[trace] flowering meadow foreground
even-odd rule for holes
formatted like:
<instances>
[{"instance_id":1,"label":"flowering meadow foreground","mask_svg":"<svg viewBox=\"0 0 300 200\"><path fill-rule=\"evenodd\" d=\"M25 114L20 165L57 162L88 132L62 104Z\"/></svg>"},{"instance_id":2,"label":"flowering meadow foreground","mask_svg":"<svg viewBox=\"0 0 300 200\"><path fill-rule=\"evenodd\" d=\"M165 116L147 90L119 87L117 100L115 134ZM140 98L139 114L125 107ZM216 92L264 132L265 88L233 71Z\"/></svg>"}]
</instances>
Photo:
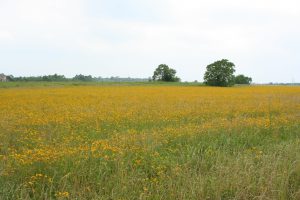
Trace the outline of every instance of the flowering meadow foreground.
<instances>
[{"instance_id":1,"label":"flowering meadow foreground","mask_svg":"<svg viewBox=\"0 0 300 200\"><path fill-rule=\"evenodd\" d=\"M300 87L262 86L223 88L192 86L111 86L73 86L0 88L0 199L156 199L300 199Z\"/></svg>"}]
</instances>

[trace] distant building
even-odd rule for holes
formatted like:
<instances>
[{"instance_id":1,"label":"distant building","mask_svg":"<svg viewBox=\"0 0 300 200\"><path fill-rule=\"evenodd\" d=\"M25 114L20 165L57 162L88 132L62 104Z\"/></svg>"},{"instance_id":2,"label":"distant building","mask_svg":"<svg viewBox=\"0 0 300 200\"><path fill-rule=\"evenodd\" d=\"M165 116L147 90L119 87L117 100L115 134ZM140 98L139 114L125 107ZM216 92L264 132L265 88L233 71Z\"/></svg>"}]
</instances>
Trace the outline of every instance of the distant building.
<instances>
[{"instance_id":1,"label":"distant building","mask_svg":"<svg viewBox=\"0 0 300 200\"><path fill-rule=\"evenodd\" d=\"M2 74L0 74L0 82L6 82L7 80L6 75Z\"/></svg>"}]
</instances>

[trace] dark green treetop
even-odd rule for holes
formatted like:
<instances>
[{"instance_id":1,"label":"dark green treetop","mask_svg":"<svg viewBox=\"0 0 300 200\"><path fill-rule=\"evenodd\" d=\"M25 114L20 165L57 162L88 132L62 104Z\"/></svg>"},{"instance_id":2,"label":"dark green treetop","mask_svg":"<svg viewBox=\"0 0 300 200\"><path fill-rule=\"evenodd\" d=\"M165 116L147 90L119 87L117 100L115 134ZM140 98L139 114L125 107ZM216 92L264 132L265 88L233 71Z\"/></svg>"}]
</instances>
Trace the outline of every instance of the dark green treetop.
<instances>
[{"instance_id":1,"label":"dark green treetop","mask_svg":"<svg viewBox=\"0 0 300 200\"><path fill-rule=\"evenodd\" d=\"M158 81L175 82L177 82L181 80L177 77L176 76L176 70L169 68L169 66L165 64L162 64L158 66L154 72L152 78L155 82L156 80Z\"/></svg>"},{"instance_id":2,"label":"dark green treetop","mask_svg":"<svg viewBox=\"0 0 300 200\"><path fill-rule=\"evenodd\" d=\"M235 84L249 84L247 85L251 84L252 80L252 78L250 77L245 76L241 74L241 75L236 76L235 79Z\"/></svg>"},{"instance_id":3,"label":"dark green treetop","mask_svg":"<svg viewBox=\"0 0 300 200\"><path fill-rule=\"evenodd\" d=\"M211 64L206 67L206 71L204 76L204 80L205 84L212 86L220 86L225 87L234 85L235 81L234 73L235 71L235 67L234 63L231 62L226 59L222 59Z\"/></svg>"}]
</instances>

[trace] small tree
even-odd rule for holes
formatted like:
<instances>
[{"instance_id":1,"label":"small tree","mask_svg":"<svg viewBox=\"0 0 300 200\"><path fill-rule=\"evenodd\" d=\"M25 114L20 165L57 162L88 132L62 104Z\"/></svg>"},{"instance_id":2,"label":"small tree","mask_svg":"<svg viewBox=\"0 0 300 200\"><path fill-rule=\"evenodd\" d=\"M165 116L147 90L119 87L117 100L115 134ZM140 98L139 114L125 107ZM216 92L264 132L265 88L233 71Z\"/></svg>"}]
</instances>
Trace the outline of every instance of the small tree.
<instances>
[{"instance_id":1,"label":"small tree","mask_svg":"<svg viewBox=\"0 0 300 200\"><path fill-rule=\"evenodd\" d=\"M252 80L252 79L253 78L249 77L243 75L239 75L235 77L235 84L249 84L247 85L251 84Z\"/></svg>"},{"instance_id":2,"label":"small tree","mask_svg":"<svg viewBox=\"0 0 300 200\"><path fill-rule=\"evenodd\" d=\"M6 75L6 80L9 81L14 81L15 79L13 75L8 75L7 77Z\"/></svg>"},{"instance_id":3,"label":"small tree","mask_svg":"<svg viewBox=\"0 0 300 200\"><path fill-rule=\"evenodd\" d=\"M162 64L158 66L154 72L152 78L155 82L156 80L158 81L175 82L181 81L180 80L180 78L176 77L176 70L173 69L168 67L168 65Z\"/></svg>"},{"instance_id":4,"label":"small tree","mask_svg":"<svg viewBox=\"0 0 300 200\"><path fill-rule=\"evenodd\" d=\"M205 84L212 86L221 86L225 87L234 85L235 80L233 75L235 71L234 67L236 66L231 62L230 62L226 59L222 59L211 64L206 67L206 71L204 77Z\"/></svg>"}]
</instances>

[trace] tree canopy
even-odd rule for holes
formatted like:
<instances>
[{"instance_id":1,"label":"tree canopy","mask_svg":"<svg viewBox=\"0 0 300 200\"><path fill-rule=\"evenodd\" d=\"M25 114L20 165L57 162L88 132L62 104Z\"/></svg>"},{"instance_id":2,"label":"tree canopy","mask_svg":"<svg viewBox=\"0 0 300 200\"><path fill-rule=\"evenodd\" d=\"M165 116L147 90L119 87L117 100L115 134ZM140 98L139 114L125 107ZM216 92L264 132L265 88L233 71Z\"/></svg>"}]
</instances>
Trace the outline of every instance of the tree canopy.
<instances>
[{"instance_id":1,"label":"tree canopy","mask_svg":"<svg viewBox=\"0 0 300 200\"><path fill-rule=\"evenodd\" d=\"M180 78L176 77L176 70L171 68L169 68L169 66L165 64L162 64L158 66L154 72L152 78L155 82L156 80L158 81L175 82L181 81L180 80Z\"/></svg>"},{"instance_id":2,"label":"tree canopy","mask_svg":"<svg viewBox=\"0 0 300 200\"><path fill-rule=\"evenodd\" d=\"M236 76L235 79L235 84L251 84L252 80L252 78L250 77L245 76L241 74L241 75Z\"/></svg>"},{"instance_id":3,"label":"tree canopy","mask_svg":"<svg viewBox=\"0 0 300 200\"><path fill-rule=\"evenodd\" d=\"M205 84L212 86L221 86L225 87L234 85L235 81L234 73L235 71L235 67L234 63L231 62L226 59L223 59L210 64L206 67L206 71L204 77Z\"/></svg>"}]
</instances>

